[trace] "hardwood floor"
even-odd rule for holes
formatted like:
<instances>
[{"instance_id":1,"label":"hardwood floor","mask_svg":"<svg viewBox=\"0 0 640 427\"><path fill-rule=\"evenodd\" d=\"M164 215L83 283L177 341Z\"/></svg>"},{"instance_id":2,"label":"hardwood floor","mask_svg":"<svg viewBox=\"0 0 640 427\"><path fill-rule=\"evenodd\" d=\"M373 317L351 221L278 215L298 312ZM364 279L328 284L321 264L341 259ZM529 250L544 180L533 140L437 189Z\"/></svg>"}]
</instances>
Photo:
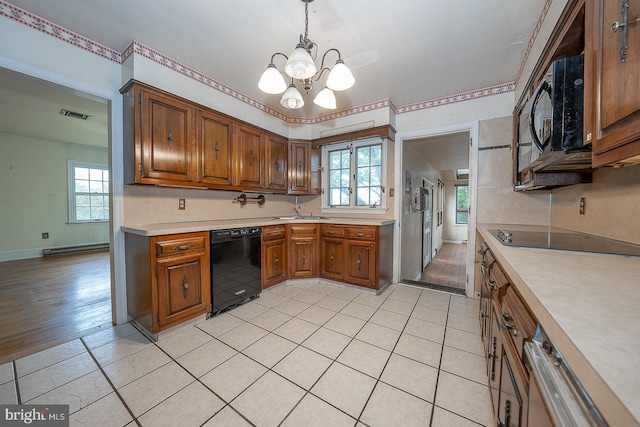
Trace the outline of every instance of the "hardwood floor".
<instances>
[{"instance_id":1,"label":"hardwood floor","mask_svg":"<svg viewBox=\"0 0 640 427\"><path fill-rule=\"evenodd\" d=\"M464 290L466 286L466 262L467 244L444 243L442 247L422 275L419 282L439 286Z\"/></svg>"},{"instance_id":2,"label":"hardwood floor","mask_svg":"<svg viewBox=\"0 0 640 427\"><path fill-rule=\"evenodd\" d=\"M0 262L0 364L16 359L87 334L111 325L111 303L109 253L105 251L91 253L48 257L4 262Z\"/></svg>"}]
</instances>

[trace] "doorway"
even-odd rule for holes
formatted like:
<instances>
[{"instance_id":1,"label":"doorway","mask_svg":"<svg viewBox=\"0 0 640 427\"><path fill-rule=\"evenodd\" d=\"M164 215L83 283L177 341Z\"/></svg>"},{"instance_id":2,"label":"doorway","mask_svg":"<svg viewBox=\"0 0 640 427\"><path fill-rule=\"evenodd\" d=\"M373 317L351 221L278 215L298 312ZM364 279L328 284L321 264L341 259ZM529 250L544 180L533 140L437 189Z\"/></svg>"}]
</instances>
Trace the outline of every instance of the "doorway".
<instances>
[{"instance_id":1,"label":"doorway","mask_svg":"<svg viewBox=\"0 0 640 427\"><path fill-rule=\"evenodd\" d=\"M396 165L396 186L408 188L408 182L413 181L420 187L425 198L424 209L418 211L409 198L396 198L396 209L400 226L397 232L396 248L399 261L396 273L397 280L474 297L474 271L475 259L473 248L475 244L475 193L477 174L477 148L470 142L477 139L477 122L429 130L400 134L396 148L396 158L402 159ZM426 279L430 270L438 270L438 264L451 266L452 261L458 264L449 270L447 283ZM462 216L460 209L456 209L456 188L463 185L468 188L468 211ZM466 177L456 173L463 169L468 170Z\"/></svg>"},{"instance_id":2,"label":"doorway","mask_svg":"<svg viewBox=\"0 0 640 427\"><path fill-rule=\"evenodd\" d=\"M95 247L113 242L111 218L113 174L111 168L110 123L111 107L109 100L32 76L43 74L0 67L0 90L3 101L0 105L0 156L7 165L2 168L3 180L12 184L3 188L3 200L10 201L3 213L3 221L12 225L3 235L0 251L0 269L13 274L3 274L0 286L3 303L13 307L11 319L19 324L24 332L16 335L17 327L0 337L4 343L19 341L20 347L10 347L17 356L28 354L87 333L113 321L111 262L108 249L97 252ZM53 307L73 307L59 316ZM48 300L42 296L56 288L56 296ZM24 328L23 314L30 317L28 330ZM44 258L43 253L49 250L61 254ZM86 182L87 190L74 186L81 181ZM85 178L73 174L82 171L92 176ZM97 180L94 175L99 171L103 175Z\"/></svg>"}]
</instances>

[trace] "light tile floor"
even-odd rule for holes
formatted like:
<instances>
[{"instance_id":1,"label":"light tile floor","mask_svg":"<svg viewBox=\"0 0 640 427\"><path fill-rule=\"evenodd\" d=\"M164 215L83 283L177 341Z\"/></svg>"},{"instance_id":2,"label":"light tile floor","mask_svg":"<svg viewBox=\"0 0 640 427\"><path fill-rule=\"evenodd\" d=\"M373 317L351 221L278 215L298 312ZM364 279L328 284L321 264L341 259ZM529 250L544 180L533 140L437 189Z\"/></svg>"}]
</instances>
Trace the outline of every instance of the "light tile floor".
<instances>
[{"instance_id":1,"label":"light tile floor","mask_svg":"<svg viewBox=\"0 0 640 427\"><path fill-rule=\"evenodd\" d=\"M71 425L112 426L344 426L488 426L494 424L477 317L479 300L400 284L391 285L379 296L349 288L320 283L278 286L263 292L260 298L153 343L130 324L121 325L0 366L0 403L33 403L70 404Z\"/></svg>"},{"instance_id":2,"label":"light tile floor","mask_svg":"<svg viewBox=\"0 0 640 427\"><path fill-rule=\"evenodd\" d=\"M419 281L433 285L446 286L461 289L465 289L466 285L466 267L467 243L444 243L442 247L435 257L423 273Z\"/></svg>"}]
</instances>

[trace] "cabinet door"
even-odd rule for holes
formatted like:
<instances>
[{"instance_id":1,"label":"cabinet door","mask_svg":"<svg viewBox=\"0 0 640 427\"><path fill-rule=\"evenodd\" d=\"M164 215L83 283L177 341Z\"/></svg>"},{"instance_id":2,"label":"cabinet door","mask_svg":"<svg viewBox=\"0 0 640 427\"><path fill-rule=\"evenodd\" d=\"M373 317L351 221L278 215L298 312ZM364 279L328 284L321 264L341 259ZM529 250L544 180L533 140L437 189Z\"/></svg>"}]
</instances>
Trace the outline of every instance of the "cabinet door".
<instances>
[{"instance_id":1,"label":"cabinet door","mask_svg":"<svg viewBox=\"0 0 640 427\"><path fill-rule=\"evenodd\" d=\"M283 281L286 279L286 245L284 239L274 240L275 241L264 242L262 248L262 289L267 288Z\"/></svg>"},{"instance_id":2,"label":"cabinet door","mask_svg":"<svg viewBox=\"0 0 640 427\"><path fill-rule=\"evenodd\" d=\"M209 271L205 253L194 253L181 256L161 258L157 260L158 307L157 322L160 330L179 323L200 314L206 313L211 307Z\"/></svg>"},{"instance_id":3,"label":"cabinet door","mask_svg":"<svg viewBox=\"0 0 640 427\"><path fill-rule=\"evenodd\" d=\"M295 278L303 278L316 277L317 275L316 259L317 247L317 239L314 237L295 237L290 240L289 252L290 256L288 261L290 265L290 277Z\"/></svg>"},{"instance_id":4,"label":"cabinet door","mask_svg":"<svg viewBox=\"0 0 640 427\"><path fill-rule=\"evenodd\" d=\"M264 185L263 169L264 157L264 134L258 130L244 125L237 125L237 132L238 166L238 178L235 185L241 189L263 189Z\"/></svg>"},{"instance_id":5,"label":"cabinet door","mask_svg":"<svg viewBox=\"0 0 640 427\"><path fill-rule=\"evenodd\" d=\"M141 158L138 171L143 182L159 184L185 183L193 181L193 168L189 160L193 154L192 117L193 111L190 106L175 99L158 93L142 90L140 101L141 127L140 132L140 150Z\"/></svg>"},{"instance_id":6,"label":"cabinet door","mask_svg":"<svg viewBox=\"0 0 640 427\"><path fill-rule=\"evenodd\" d=\"M310 142L297 141L290 144L289 180L289 194L311 194L311 189L310 155L311 147Z\"/></svg>"},{"instance_id":7,"label":"cabinet door","mask_svg":"<svg viewBox=\"0 0 640 427\"><path fill-rule=\"evenodd\" d=\"M348 240L346 243L347 259L345 275L348 283L369 287L375 287L376 275L376 260L375 243L367 241L358 241Z\"/></svg>"},{"instance_id":8,"label":"cabinet door","mask_svg":"<svg viewBox=\"0 0 640 427\"><path fill-rule=\"evenodd\" d=\"M499 402L499 395L502 353L502 336L500 320L500 311L496 301L494 300L491 305L491 328L489 338L489 350L487 362L487 370L494 412L494 415L497 411L497 407Z\"/></svg>"},{"instance_id":9,"label":"cabinet door","mask_svg":"<svg viewBox=\"0 0 640 427\"><path fill-rule=\"evenodd\" d=\"M278 138L269 134L266 139L266 189L275 191L277 192L286 193L287 187L288 141L282 138Z\"/></svg>"},{"instance_id":10,"label":"cabinet door","mask_svg":"<svg viewBox=\"0 0 640 427\"><path fill-rule=\"evenodd\" d=\"M320 240L320 276L326 278L341 281L344 279L344 243L342 239L322 238Z\"/></svg>"},{"instance_id":11,"label":"cabinet door","mask_svg":"<svg viewBox=\"0 0 640 427\"><path fill-rule=\"evenodd\" d=\"M612 32L612 23L623 22L622 13L622 0L592 0L586 2L585 17L586 22L585 41L585 82L590 83L585 86L585 115L587 123L585 127L585 141L592 142L594 167L609 164L629 159L631 163L640 163L640 98L637 90L640 86L640 25L635 21L640 14L640 2L630 0L627 15L629 24ZM626 58L621 59L621 45L625 30L627 42Z\"/></svg>"},{"instance_id":12,"label":"cabinet door","mask_svg":"<svg viewBox=\"0 0 640 427\"><path fill-rule=\"evenodd\" d=\"M196 117L197 128L196 132L197 154L197 181L215 188L232 187L232 177L235 170L232 124L231 120L206 111L198 111Z\"/></svg>"},{"instance_id":13,"label":"cabinet door","mask_svg":"<svg viewBox=\"0 0 640 427\"><path fill-rule=\"evenodd\" d=\"M499 403L497 417L497 426L502 427L522 427L526 426L526 413L528 402L528 397L525 390L525 374L522 370L521 365L511 347L506 342L503 348L501 374Z\"/></svg>"}]
</instances>

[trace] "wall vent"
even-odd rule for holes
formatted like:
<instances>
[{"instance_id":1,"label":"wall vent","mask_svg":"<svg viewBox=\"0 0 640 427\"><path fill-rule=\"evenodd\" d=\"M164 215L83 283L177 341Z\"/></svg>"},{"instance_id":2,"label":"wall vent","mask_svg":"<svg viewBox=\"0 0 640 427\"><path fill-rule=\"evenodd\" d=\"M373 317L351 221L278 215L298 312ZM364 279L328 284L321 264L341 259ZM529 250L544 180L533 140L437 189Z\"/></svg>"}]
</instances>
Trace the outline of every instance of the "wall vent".
<instances>
[{"instance_id":1,"label":"wall vent","mask_svg":"<svg viewBox=\"0 0 640 427\"><path fill-rule=\"evenodd\" d=\"M373 128L376 122L373 121L364 122L352 125L320 131L319 134L320 137L325 137L337 135L356 131L366 129Z\"/></svg>"},{"instance_id":2,"label":"wall vent","mask_svg":"<svg viewBox=\"0 0 640 427\"><path fill-rule=\"evenodd\" d=\"M60 112L61 115L78 119L85 120L86 120L92 116L90 115L84 114L67 110L65 109L61 109Z\"/></svg>"}]
</instances>

